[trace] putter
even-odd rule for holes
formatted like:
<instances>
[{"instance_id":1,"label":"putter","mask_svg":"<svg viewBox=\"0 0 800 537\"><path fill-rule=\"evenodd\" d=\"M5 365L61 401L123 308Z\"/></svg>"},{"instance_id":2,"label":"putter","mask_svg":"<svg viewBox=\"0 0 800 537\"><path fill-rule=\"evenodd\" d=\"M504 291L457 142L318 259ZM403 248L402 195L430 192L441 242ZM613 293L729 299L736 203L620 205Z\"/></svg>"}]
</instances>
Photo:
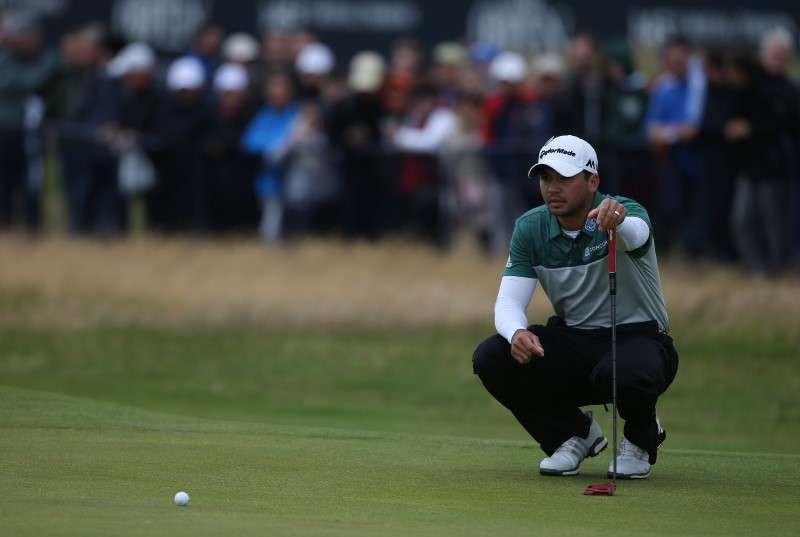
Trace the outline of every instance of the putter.
<instances>
[{"instance_id":1,"label":"putter","mask_svg":"<svg viewBox=\"0 0 800 537\"><path fill-rule=\"evenodd\" d=\"M608 255L609 289L611 308L611 337L612 359L612 454L613 458L612 465L612 478L610 482L587 485L583 495L600 496L613 496L616 489L617 467L617 411L616 407L617 393L616 368L616 264L616 238L615 229L608 229Z\"/></svg>"}]
</instances>

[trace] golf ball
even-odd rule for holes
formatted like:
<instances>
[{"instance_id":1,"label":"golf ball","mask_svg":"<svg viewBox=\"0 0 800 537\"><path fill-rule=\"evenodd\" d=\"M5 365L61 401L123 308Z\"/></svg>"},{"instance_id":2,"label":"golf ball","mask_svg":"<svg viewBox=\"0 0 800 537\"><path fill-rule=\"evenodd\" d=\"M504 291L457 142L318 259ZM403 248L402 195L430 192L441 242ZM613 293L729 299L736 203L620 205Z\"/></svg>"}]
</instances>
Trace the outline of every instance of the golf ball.
<instances>
[{"instance_id":1,"label":"golf ball","mask_svg":"<svg viewBox=\"0 0 800 537\"><path fill-rule=\"evenodd\" d=\"M177 506L185 506L189 504L190 498L189 494L183 491L181 491L175 494L174 501Z\"/></svg>"}]
</instances>

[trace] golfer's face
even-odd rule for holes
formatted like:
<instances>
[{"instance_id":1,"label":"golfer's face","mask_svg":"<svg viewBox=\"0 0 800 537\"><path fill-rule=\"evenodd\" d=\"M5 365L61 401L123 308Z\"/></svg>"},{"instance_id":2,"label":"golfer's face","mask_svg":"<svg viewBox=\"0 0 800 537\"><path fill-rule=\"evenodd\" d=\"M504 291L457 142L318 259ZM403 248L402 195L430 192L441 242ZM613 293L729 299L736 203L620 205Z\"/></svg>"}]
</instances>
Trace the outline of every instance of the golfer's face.
<instances>
[{"instance_id":1,"label":"golfer's face","mask_svg":"<svg viewBox=\"0 0 800 537\"><path fill-rule=\"evenodd\" d=\"M557 216L567 216L583 206L584 201L590 193L589 183L581 173L572 177L564 177L551 168L546 167L539 177L540 188L543 199L551 213Z\"/></svg>"}]
</instances>

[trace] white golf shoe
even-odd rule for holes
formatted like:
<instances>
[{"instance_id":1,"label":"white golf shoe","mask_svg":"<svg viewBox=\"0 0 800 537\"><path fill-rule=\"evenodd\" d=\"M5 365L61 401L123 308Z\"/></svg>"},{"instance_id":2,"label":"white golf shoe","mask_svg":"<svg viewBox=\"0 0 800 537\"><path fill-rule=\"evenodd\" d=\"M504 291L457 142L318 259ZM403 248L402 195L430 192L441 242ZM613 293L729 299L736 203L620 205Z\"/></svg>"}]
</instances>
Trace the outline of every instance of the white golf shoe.
<instances>
[{"instance_id":1,"label":"white golf shoe","mask_svg":"<svg viewBox=\"0 0 800 537\"><path fill-rule=\"evenodd\" d=\"M606 448L608 443L598 423L593 417L591 412L584 412L591 421L588 436L584 438L577 436L573 436L565 442L549 457L544 458L539 465L540 474L556 476L578 475L581 462L587 457L594 457Z\"/></svg>"},{"instance_id":2,"label":"white golf shoe","mask_svg":"<svg viewBox=\"0 0 800 537\"><path fill-rule=\"evenodd\" d=\"M619 447L617 462L617 477L621 479L645 479L650 475L652 466L649 461L649 453L623 437ZM666 434L657 418L656 421L658 428L658 447L662 444L666 437ZM613 473L613 458L608 468L608 477L612 479Z\"/></svg>"},{"instance_id":3,"label":"white golf shoe","mask_svg":"<svg viewBox=\"0 0 800 537\"><path fill-rule=\"evenodd\" d=\"M643 479L649 477L651 470L651 466L648 452L640 448L628 440L624 436L619 447L617 462L617 477L621 479ZM613 461L609 464L608 473L609 478L613 476Z\"/></svg>"}]
</instances>

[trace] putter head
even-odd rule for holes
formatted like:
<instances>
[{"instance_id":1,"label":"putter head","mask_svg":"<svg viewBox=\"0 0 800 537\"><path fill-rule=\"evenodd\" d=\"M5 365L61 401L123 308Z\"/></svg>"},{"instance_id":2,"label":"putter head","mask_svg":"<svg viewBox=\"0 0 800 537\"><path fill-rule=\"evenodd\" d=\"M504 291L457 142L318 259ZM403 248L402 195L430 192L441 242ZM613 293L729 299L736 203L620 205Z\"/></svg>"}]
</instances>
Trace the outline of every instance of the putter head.
<instances>
[{"instance_id":1,"label":"putter head","mask_svg":"<svg viewBox=\"0 0 800 537\"><path fill-rule=\"evenodd\" d=\"M608 483L589 484L584 491L584 495L597 496L613 496L616 488L616 484L612 482L606 482Z\"/></svg>"}]
</instances>

